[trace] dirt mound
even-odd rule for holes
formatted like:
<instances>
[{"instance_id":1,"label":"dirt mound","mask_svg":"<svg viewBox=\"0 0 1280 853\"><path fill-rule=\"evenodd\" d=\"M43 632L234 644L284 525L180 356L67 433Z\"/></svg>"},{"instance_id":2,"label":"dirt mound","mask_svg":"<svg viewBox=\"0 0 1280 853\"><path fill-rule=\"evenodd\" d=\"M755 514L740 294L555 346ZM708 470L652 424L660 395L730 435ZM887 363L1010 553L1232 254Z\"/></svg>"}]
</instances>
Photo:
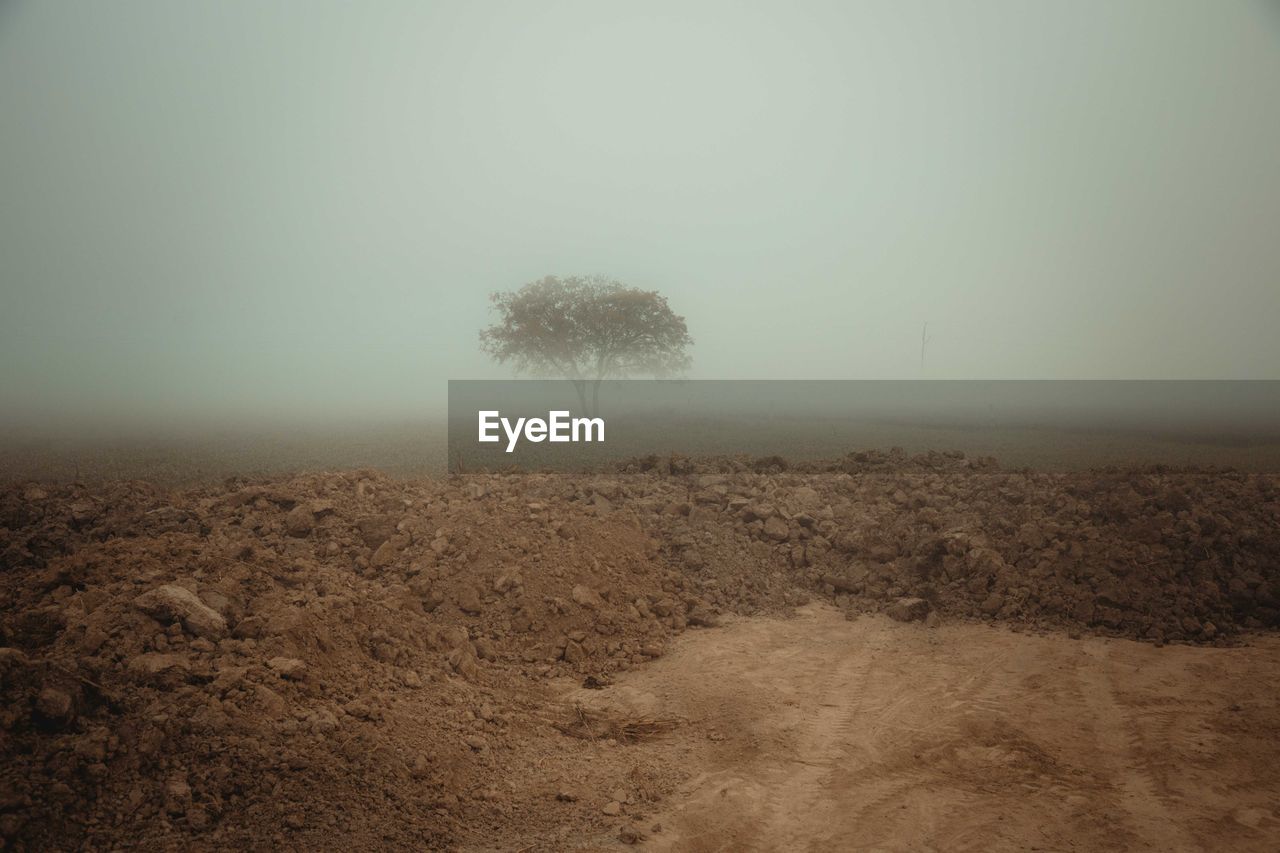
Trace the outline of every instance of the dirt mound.
<instances>
[{"instance_id":1,"label":"dirt mound","mask_svg":"<svg viewBox=\"0 0 1280 853\"><path fill-rule=\"evenodd\" d=\"M533 477L521 481L397 483L366 471L169 494L135 482L100 490L25 486L0 497L4 540L2 675L5 767L0 828L9 842L39 848L80 839L101 847L125 837L155 846L189 834L219 845L290 840L307 847L341 834L399 845L441 844L453 837L461 799L484 794L503 770L493 755L548 724L521 710L521 690L566 672L599 678L662 654L666 639L707 606L657 555L659 545L633 522L609 521L575 508L564 480Z\"/></svg>"},{"instance_id":2,"label":"dirt mound","mask_svg":"<svg viewBox=\"0 0 1280 853\"><path fill-rule=\"evenodd\" d=\"M784 460L716 460L659 465L643 460L623 469L641 473L628 481L638 505L648 507L670 555L696 576L717 575L749 549L767 564L792 566L794 575L853 609L893 607L917 597L945 614L997 619L1016 624L1057 626L1157 641L1221 642L1234 633L1280 626L1280 479L1277 475L1160 467L1069 473L1001 471L994 461L933 452L910 458L899 452L865 452L833 462L787 469ZM719 604L716 582L708 595ZM723 582L736 582L731 570Z\"/></svg>"},{"instance_id":3,"label":"dirt mound","mask_svg":"<svg viewBox=\"0 0 1280 853\"><path fill-rule=\"evenodd\" d=\"M671 636L691 626L714 627L723 613L775 613L822 593L851 611L888 608L914 619L936 612L1166 640L1224 643L1233 633L1280 623L1280 487L1275 476L1162 469L1063 474L1002 472L986 459L866 453L791 470L782 459L641 460L602 476L480 475L449 480L397 482L370 471L312 475L175 492L132 481L100 487L21 485L0 492L0 753L0 835L14 848L149 846L423 847L488 840L608 819L595 805L516 784L531 767L545 776L569 742L596 749L597 730L549 700L548 679L607 685L612 674L660 656ZM667 769L636 765L634 786L657 796L670 781Z\"/></svg>"}]
</instances>

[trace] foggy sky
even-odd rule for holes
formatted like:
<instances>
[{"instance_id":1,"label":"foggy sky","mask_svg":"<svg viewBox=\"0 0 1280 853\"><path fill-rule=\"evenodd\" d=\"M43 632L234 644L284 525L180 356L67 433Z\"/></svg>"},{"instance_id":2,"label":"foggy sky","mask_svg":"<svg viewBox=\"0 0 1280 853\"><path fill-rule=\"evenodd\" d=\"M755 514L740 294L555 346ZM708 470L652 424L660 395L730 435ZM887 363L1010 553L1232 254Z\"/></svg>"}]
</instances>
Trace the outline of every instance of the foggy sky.
<instances>
[{"instance_id":1,"label":"foggy sky","mask_svg":"<svg viewBox=\"0 0 1280 853\"><path fill-rule=\"evenodd\" d=\"M443 402L446 378L506 377L478 351L477 330L489 320L486 294L550 274L601 273L665 293L691 326L695 378L1280 378L1280 11L1262 0L1079 2L464 3L164 2L0 3L0 409L8 419L148 419L418 415ZM920 368L922 323L933 335Z\"/></svg>"}]
</instances>

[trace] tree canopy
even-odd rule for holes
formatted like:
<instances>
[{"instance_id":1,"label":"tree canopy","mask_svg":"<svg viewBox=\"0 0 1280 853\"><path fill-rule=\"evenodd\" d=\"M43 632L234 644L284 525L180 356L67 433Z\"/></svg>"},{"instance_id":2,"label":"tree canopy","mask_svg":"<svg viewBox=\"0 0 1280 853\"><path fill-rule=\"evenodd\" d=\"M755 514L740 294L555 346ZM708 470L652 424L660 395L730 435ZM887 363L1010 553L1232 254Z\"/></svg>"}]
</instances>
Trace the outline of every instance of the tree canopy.
<instances>
[{"instance_id":1,"label":"tree canopy","mask_svg":"<svg viewBox=\"0 0 1280 853\"><path fill-rule=\"evenodd\" d=\"M548 276L514 291L493 293L490 299L500 319L480 333L482 349L501 363L512 365L517 372L538 376L557 376L579 381L647 376L664 377L680 373L691 364L686 350L692 343L684 318L671 311L666 298L657 292L633 288L603 276Z\"/></svg>"}]
</instances>

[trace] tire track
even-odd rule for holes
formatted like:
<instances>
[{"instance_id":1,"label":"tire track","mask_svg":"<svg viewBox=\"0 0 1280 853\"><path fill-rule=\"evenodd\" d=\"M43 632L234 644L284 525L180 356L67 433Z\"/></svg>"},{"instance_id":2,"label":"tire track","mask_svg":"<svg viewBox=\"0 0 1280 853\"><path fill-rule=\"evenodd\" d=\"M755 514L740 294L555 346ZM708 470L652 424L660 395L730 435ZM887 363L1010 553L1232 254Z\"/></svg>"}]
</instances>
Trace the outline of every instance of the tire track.
<instances>
[{"instance_id":1,"label":"tire track","mask_svg":"<svg viewBox=\"0 0 1280 853\"><path fill-rule=\"evenodd\" d=\"M1169 851L1193 851L1201 849L1176 821L1166 797L1162 794L1140 746L1140 735L1123 706L1118 701L1114 692L1111 658L1105 654L1089 654L1093 665L1076 668L1076 676L1082 681L1084 698L1090 712L1100 759L1107 764L1119 795L1119 805L1134 836L1150 849Z\"/></svg>"},{"instance_id":2,"label":"tire track","mask_svg":"<svg viewBox=\"0 0 1280 853\"><path fill-rule=\"evenodd\" d=\"M670 748L686 766L704 770L652 819L666 828L648 840L648 849L677 851L914 849L990 851L1040 849L1183 851L1231 844L1226 849L1263 850L1274 819L1265 799L1266 783L1280 764L1280 744L1264 738L1265 725L1227 757L1191 747L1201 737L1230 738L1220 725L1241 725L1233 715L1204 733L1211 710L1226 714L1224 684L1207 684L1197 669L1206 652L1189 648L1156 650L1131 644L1015 634L981 625L953 624L930 630L868 616L849 621L832 609L815 605L793 620L747 620L693 636L687 649L625 678L663 693L704 727ZM1265 679L1276 663L1242 648L1238 658L1256 669L1239 666L1232 697L1247 683L1251 705L1229 712L1264 722L1280 704L1280 689ZM1239 803L1224 794L1244 777L1253 780ZM1142 746L1153 740L1171 747L1157 756ZM1116 679L1130 672L1134 681L1120 693ZM705 731L732 733L708 743Z\"/></svg>"}]
</instances>

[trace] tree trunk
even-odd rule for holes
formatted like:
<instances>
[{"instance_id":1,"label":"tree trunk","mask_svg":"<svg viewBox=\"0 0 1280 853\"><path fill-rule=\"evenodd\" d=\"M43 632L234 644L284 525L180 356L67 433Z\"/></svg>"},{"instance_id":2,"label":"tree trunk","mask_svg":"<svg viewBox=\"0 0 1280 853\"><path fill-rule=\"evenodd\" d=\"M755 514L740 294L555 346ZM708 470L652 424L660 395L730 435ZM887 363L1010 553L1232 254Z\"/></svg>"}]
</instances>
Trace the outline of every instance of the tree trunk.
<instances>
[{"instance_id":1,"label":"tree trunk","mask_svg":"<svg viewBox=\"0 0 1280 853\"><path fill-rule=\"evenodd\" d=\"M585 390L586 381L582 379L570 379L581 407L582 415L588 415L588 408Z\"/></svg>"}]
</instances>

